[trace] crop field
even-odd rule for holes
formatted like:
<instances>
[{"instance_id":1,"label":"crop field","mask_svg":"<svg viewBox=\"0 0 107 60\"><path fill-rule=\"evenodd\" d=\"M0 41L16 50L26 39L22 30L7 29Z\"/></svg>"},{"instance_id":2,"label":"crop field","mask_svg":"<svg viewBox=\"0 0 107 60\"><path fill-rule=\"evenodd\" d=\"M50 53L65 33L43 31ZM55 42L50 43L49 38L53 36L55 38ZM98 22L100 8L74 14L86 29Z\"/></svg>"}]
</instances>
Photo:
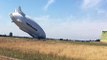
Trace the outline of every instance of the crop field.
<instances>
[{"instance_id":1,"label":"crop field","mask_svg":"<svg viewBox=\"0 0 107 60\"><path fill-rule=\"evenodd\" d=\"M14 58L21 60L107 60L107 43L101 42L75 42L67 41L51 40L45 40L47 41L42 40L32 39L20 38L4 37L0 37L0 56L4 56Z\"/></svg>"}]
</instances>

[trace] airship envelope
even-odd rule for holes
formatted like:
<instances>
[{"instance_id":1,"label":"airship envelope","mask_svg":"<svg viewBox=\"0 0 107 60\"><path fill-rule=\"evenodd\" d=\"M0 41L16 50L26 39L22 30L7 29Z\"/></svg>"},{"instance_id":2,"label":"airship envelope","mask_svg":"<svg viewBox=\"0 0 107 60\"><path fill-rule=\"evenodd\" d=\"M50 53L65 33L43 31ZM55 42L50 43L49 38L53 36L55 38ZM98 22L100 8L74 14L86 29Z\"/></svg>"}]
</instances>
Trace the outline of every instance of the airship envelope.
<instances>
[{"instance_id":1,"label":"airship envelope","mask_svg":"<svg viewBox=\"0 0 107 60\"><path fill-rule=\"evenodd\" d=\"M21 7L17 7L19 8L15 10L16 11L12 13L11 12L10 17L12 20L19 28L20 29L25 32L27 33L34 38L45 39L46 37L46 35L43 29L35 22L31 19L27 17L25 13L22 12Z\"/></svg>"}]
</instances>

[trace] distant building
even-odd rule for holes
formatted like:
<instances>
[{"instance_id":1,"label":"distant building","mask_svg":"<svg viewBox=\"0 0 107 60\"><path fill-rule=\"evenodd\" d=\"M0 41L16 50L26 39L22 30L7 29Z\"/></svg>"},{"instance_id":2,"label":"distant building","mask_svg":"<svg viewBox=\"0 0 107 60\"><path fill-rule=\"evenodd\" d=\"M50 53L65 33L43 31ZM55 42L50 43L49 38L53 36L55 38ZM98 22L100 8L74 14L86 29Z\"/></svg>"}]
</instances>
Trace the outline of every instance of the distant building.
<instances>
[{"instance_id":1,"label":"distant building","mask_svg":"<svg viewBox=\"0 0 107 60\"><path fill-rule=\"evenodd\" d=\"M107 42L107 31L102 31L101 40L101 41L106 42Z\"/></svg>"},{"instance_id":2,"label":"distant building","mask_svg":"<svg viewBox=\"0 0 107 60\"><path fill-rule=\"evenodd\" d=\"M9 36L12 37L13 35L12 31L11 33L10 31Z\"/></svg>"}]
</instances>

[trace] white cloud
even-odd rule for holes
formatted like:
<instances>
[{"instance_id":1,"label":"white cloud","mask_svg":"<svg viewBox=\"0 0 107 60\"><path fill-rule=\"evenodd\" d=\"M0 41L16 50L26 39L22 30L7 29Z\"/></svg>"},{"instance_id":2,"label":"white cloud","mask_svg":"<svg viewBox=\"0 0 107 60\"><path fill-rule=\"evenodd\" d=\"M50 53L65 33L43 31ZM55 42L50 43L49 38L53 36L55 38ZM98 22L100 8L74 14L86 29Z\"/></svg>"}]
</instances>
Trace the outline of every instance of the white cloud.
<instances>
[{"instance_id":1,"label":"white cloud","mask_svg":"<svg viewBox=\"0 0 107 60\"><path fill-rule=\"evenodd\" d=\"M19 27L15 25L17 24L11 23L6 24L4 25L5 24L0 24L0 29L1 27L0 32L0 34L4 34L9 35L10 32L12 32L14 36L29 36L29 35L18 28ZM4 28L4 26L5 26L5 27Z\"/></svg>"},{"instance_id":2,"label":"white cloud","mask_svg":"<svg viewBox=\"0 0 107 60\"><path fill-rule=\"evenodd\" d=\"M90 17L88 18L94 18L91 16L93 16L97 19L102 19L103 20L107 18L107 12L105 8L103 8L107 2L107 0L83 0L83 2L81 6L82 10L87 14L85 15Z\"/></svg>"},{"instance_id":3,"label":"white cloud","mask_svg":"<svg viewBox=\"0 0 107 60\"><path fill-rule=\"evenodd\" d=\"M45 31L48 38L59 38L74 39L95 39L100 38L101 32L103 30L107 30L107 26L106 22L92 22L88 20L88 17L86 22L86 20L84 17L85 20L81 21L80 20L76 21L73 20L78 20L72 16L72 15L68 17L62 18L51 18L51 16L49 15L45 15L47 16L43 16L35 17L35 22L37 22L44 30ZM13 32L14 35L19 36L29 36L28 34L22 31L13 23L8 23L10 24L5 24L5 28L3 25L0 25L1 28L0 31L1 34L8 34L9 32ZM59 19L64 21L62 22L57 22L56 24L56 20L57 20Z\"/></svg>"},{"instance_id":4,"label":"white cloud","mask_svg":"<svg viewBox=\"0 0 107 60\"><path fill-rule=\"evenodd\" d=\"M50 5L54 3L55 0L48 0L48 3L44 6L44 10L47 10Z\"/></svg>"},{"instance_id":5,"label":"white cloud","mask_svg":"<svg viewBox=\"0 0 107 60\"><path fill-rule=\"evenodd\" d=\"M104 1L102 0L83 0L82 7L82 9L87 10L90 8L94 8L98 6L99 5L101 1Z\"/></svg>"},{"instance_id":6,"label":"white cloud","mask_svg":"<svg viewBox=\"0 0 107 60\"><path fill-rule=\"evenodd\" d=\"M41 21L46 20L51 16L47 15L45 16L43 16L35 17L35 20L40 20L38 21L43 20Z\"/></svg>"},{"instance_id":7,"label":"white cloud","mask_svg":"<svg viewBox=\"0 0 107 60\"><path fill-rule=\"evenodd\" d=\"M49 28L48 26L46 31L48 36L49 37L58 38L62 38L75 39L95 39L100 38L100 36L102 29L103 25L100 25L103 23L99 23L95 22L97 23L93 22L95 23L89 22L73 22L73 24L70 20L69 22L61 23L53 25L50 24Z\"/></svg>"},{"instance_id":8,"label":"white cloud","mask_svg":"<svg viewBox=\"0 0 107 60\"><path fill-rule=\"evenodd\" d=\"M49 16L39 16L41 17L36 17L37 20L34 20L38 22L45 31L48 38L59 38L74 39L96 39L100 38L100 37L102 30L106 30L107 26L106 22L100 22L96 21L92 22L87 18L87 19L86 21L85 17L83 21L79 20L80 21L75 21L72 19L78 20L72 16L73 17L70 16L66 18L62 18L60 19L64 21L62 22L57 23L54 21L57 21L55 20L59 18L54 18L54 19Z\"/></svg>"},{"instance_id":9,"label":"white cloud","mask_svg":"<svg viewBox=\"0 0 107 60\"><path fill-rule=\"evenodd\" d=\"M99 16L100 15L101 16L102 14L102 16L107 18L107 11L103 9L96 9L96 10Z\"/></svg>"}]
</instances>

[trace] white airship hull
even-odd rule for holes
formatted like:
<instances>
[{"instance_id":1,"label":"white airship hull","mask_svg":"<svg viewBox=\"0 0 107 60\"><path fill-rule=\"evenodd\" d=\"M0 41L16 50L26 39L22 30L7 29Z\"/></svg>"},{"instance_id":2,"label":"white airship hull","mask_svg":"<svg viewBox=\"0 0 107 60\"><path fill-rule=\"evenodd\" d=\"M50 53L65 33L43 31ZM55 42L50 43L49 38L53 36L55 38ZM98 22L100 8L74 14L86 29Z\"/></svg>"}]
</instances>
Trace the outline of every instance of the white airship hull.
<instances>
[{"instance_id":1,"label":"white airship hull","mask_svg":"<svg viewBox=\"0 0 107 60\"><path fill-rule=\"evenodd\" d=\"M10 16L13 22L23 31L27 33L33 37L34 38L45 39L46 37L46 35L42 28L35 22L29 18L24 15L20 14L24 12L21 11L21 13L18 11L15 12L10 14Z\"/></svg>"}]
</instances>

